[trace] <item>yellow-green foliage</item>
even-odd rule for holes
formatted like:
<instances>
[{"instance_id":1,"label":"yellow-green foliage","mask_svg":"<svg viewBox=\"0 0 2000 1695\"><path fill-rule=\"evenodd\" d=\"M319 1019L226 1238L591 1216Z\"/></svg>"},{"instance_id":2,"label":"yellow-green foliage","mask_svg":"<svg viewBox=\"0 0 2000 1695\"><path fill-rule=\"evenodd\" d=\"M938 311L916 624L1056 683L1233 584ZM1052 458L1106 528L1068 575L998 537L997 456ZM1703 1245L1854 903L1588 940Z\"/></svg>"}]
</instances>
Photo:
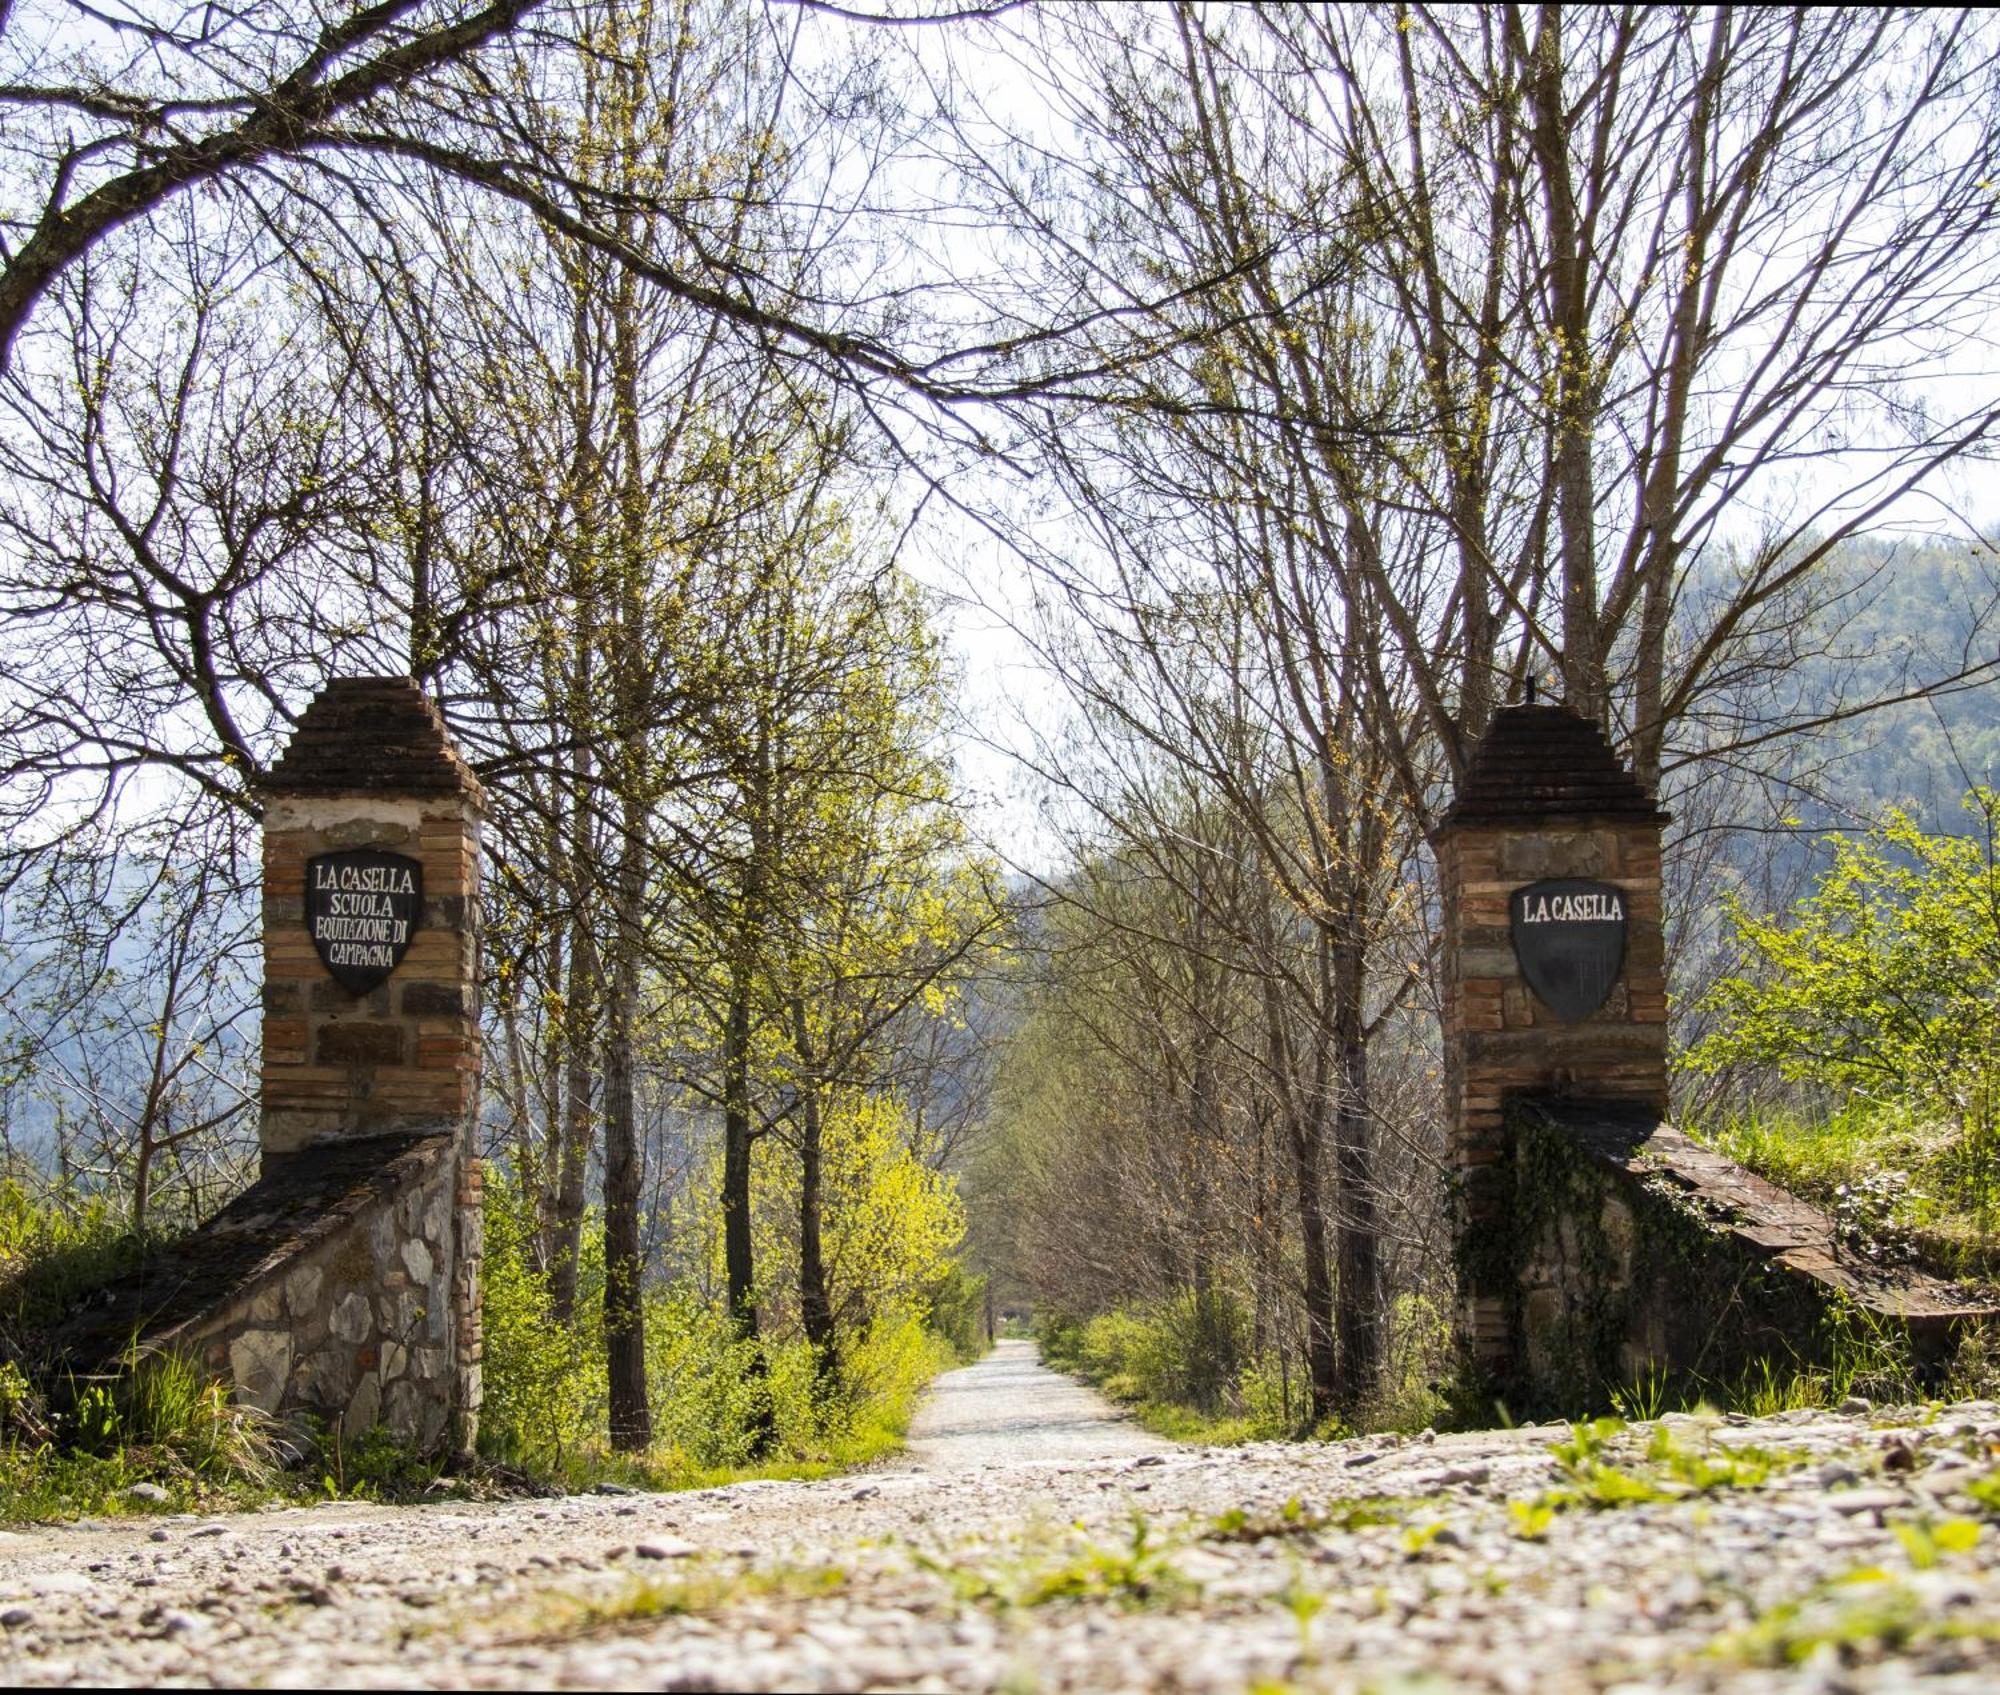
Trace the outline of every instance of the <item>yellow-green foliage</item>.
<instances>
[{"instance_id":1,"label":"yellow-green foliage","mask_svg":"<svg viewBox=\"0 0 2000 1695\"><path fill-rule=\"evenodd\" d=\"M987 1277L968 1273L962 1265L954 1263L926 1291L930 1328L949 1345L960 1363L968 1363L984 1354L987 1342L985 1334Z\"/></svg>"},{"instance_id":2,"label":"yellow-green foliage","mask_svg":"<svg viewBox=\"0 0 2000 1695\"><path fill-rule=\"evenodd\" d=\"M65 1193L10 1177L0 1178L0 1333L20 1344L24 1334L72 1312L78 1297L134 1265L147 1241L132 1231L126 1217L99 1194Z\"/></svg>"},{"instance_id":3,"label":"yellow-green foliage","mask_svg":"<svg viewBox=\"0 0 2000 1695\"><path fill-rule=\"evenodd\" d=\"M847 1326L859 1330L875 1322L925 1314L929 1292L953 1267L965 1233L965 1217L955 1181L919 1156L906 1112L892 1098L842 1090L828 1093L822 1131L823 1250L833 1308ZM758 1146L753 1175L757 1268L770 1310L783 1322L789 1314L798 1276L798 1160L768 1137ZM721 1278L719 1207L711 1195L707 1209L716 1215L714 1273Z\"/></svg>"},{"instance_id":4,"label":"yellow-green foliage","mask_svg":"<svg viewBox=\"0 0 2000 1695\"><path fill-rule=\"evenodd\" d=\"M1773 1476L1801 1465L1807 1457L1801 1452L1715 1443L1706 1432L1697 1444L1680 1441L1664 1424L1654 1428L1641 1455L1633 1451L1633 1431L1622 1418L1605 1417L1571 1424L1569 1439L1552 1445L1549 1452L1565 1479L1563 1485L1510 1505L1516 1536L1535 1541L1547 1533L1555 1514L1575 1508L1600 1510L1639 1506L1701 1494L1760 1488Z\"/></svg>"},{"instance_id":5,"label":"yellow-green foliage","mask_svg":"<svg viewBox=\"0 0 2000 1695\"><path fill-rule=\"evenodd\" d=\"M2000 1137L2000 872L1993 850L2000 823L2000 792L1978 787L1965 800L1979 827L1967 836L1930 835L1893 808L1862 838L1831 840L1832 864L1812 893L1787 914L1765 917L1732 905L1731 916L1748 968L1718 983L1704 1002L1716 1028L1687 1054L1688 1066L1701 1071L1748 1063L1912 1120L1951 1127L1950 1185L1974 1211L1989 1214L1994 1200L1992 1151Z\"/></svg>"},{"instance_id":6,"label":"yellow-green foliage","mask_svg":"<svg viewBox=\"0 0 2000 1695\"><path fill-rule=\"evenodd\" d=\"M752 1466L753 1413L767 1400L775 1420L779 1446L754 1469L795 1475L863 1461L892 1450L901 1437L919 1390L939 1370L955 1362L952 1344L926 1326L935 1291L963 1280L953 1258L962 1219L951 1183L912 1157L896 1133L901 1121L887 1110L844 1117L829 1126L828 1170L829 1256L836 1294L847 1289L837 1373L829 1377L799 1329L783 1278L796 1276L795 1245L787 1250L787 1207L796 1205L774 1160L759 1195L764 1266L774 1279L760 1342L738 1336L719 1296L686 1281L646 1290L647 1375L654 1434L653 1449L614 1466L658 1485L715 1482ZM517 1190L497 1174L487 1187L483 1449L492 1457L574 1484L613 1464L608 1459L608 1396L600 1326L603 1283L598 1218L586 1218L576 1314L567 1325L554 1321L547 1278L533 1267L532 1222ZM687 1227L719 1237L712 1191Z\"/></svg>"},{"instance_id":7,"label":"yellow-green foliage","mask_svg":"<svg viewBox=\"0 0 2000 1695\"><path fill-rule=\"evenodd\" d=\"M598 1233L585 1231L586 1258L579 1268L578 1317L564 1325L554 1317L546 1274L534 1268L531 1249L533 1222L518 1190L495 1172L485 1189L485 1255L483 1265L483 1400L480 1425L481 1447L494 1458L539 1469L561 1470L577 1450L601 1446L608 1415L608 1394L603 1352L588 1321L603 1288Z\"/></svg>"}]
</instances>

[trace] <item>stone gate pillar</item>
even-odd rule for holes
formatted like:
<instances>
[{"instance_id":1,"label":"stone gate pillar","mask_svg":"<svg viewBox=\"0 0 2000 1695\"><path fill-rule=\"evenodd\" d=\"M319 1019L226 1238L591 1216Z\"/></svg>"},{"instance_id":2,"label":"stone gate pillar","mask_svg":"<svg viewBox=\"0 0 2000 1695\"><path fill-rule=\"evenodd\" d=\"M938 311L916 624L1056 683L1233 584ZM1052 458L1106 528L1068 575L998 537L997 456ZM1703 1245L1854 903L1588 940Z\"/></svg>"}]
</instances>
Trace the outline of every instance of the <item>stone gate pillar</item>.
<instances>
[{"instance_id":1,"label":"stone gate pillar","mask_svg":"<svg viewBox=\"0 0 2000 1695\"><path fill-rule=\"evenodd\" d=\"M281 1403L316 1407L357 1428L379 1420L417 1445L471 1447L480 1395L479 1266L481 1253L480 1170L475 1139L480 1067L478 986L482 786L451 744L437 709L409 678L332 679L304 712L292 740L263 782L263 1051L260 1139L266 1182L309 1183L316 1172L375 1169L396 1174L372 1205L358 1206L337 1250L309 1255L284 1281L288 1347L265 1346L286 1356Z\"/></svg>"},{"instance_id":2,"label":"stone gate pillar","mask_svg":"<svg viewBox=\"0 0 2000 1695\"><path fill-rule=\"evenodd\" d=\"M1502 708L1474 752L1459 792L1434 833L1443 921L1443 1023L1449 1158L1457 1179L1462 1334L1477 1365L1504 1380L1516 1367L1518 1289L1503 1286L1483 1243L1510 1226L1509 1103L1524 1096L1564 1097L1664 1111L1667 1097L1661 838L1666 816L1614 754L1597 727L1561 704Z\"/></svg>"}]
</instances>

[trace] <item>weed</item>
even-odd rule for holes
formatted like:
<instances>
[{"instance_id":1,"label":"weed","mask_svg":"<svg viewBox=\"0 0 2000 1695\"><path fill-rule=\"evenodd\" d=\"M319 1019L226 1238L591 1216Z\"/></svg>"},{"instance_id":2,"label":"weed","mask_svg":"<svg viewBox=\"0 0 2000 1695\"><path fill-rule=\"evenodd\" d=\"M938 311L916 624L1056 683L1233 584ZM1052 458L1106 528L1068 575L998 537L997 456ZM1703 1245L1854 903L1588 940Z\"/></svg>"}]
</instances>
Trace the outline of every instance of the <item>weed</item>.
<instances>
[{"instance_id":1,"label":"weed","mask_svg":"<svg viewBox=\"0 0 2000 1695\"><path fill-rule=\"evenodd\" d=\"M1199 1536L1206 1541L1253 1543L1267 1540L1308 1537L1329 1531L1348 1533L1377 1526L1402 1524L1412 1511L1426 1504L1430 1497L1405 1497L1381 1495L1334 1501L1323 1511L1307 1510L1296 1497L1288 1499L1277 1513L1251 1513L1235 1508L1213 1518Z\"/></svg>"},{"instance_id":2,"label":"weed","mask_svg":"<svg viewBox=\"0 0 2000 1695\"><path fill-rule=\"evenodd\" d=\"M1834 1405L1840 1397L1833 1374L1820 1368L1786 1368L1766 1357L1752 1363L1725 1396L1732 1410L1754 1417L1765 1417L1779 1412Z\"/></svg>"},{"instance_id":3,"label":"weed","mask_svg":"<svg viewBox=\"0 0 2000 1695\"><path fill-rule=\"evenodd\" d=\"M1970 1552L1980 1540L1983 1527L1972 1520L1953 1519L1934 1524L1901 1521L1891 1527L1916 1570L1933 1570L1945 1556Z\"/></svg>"},{"instance_id":4,"label":"weed","mask_svg":"<svg viewBox=\"0 0 2000 1695\"><path fill-rule=\"evenodd\" d=\"M1401 1544L1406 1555L1413 1559L1423 1556L1428 1550L1432 1542L1446 1527L1444 1521L1440 1520L1420 1525L1414 1524L1404 1526L1401 1538Z\"/></svg>"},{"instance_id":5,"label":"weed","mask_svg":"<svg viewBox=\"0 0 2000 1695\"><path fill-rule=\"evenodd\" d=\"M1385 1496L1370 1496L1351 1501L1333 1503L1323 1520L1326 1527L1348 1532L1379 1526L1401 1524L1411 1510L1425 1503L1419 1498Z\"/></svg>"},{"instance_id":6,"label":"weed","mask_svg":"<svg viewBox=\"0 0 2000 1695\"><path fill-rule=\"evenodd\" d=\"M1163 1550L1152 1544L1147 1518L1134 1514L1129 1544L1121 1549L1087 1546L1080 1555L1064 1563L1029 1573L1014 1595L1015 1604L1032 1607L1063 1600L1106 1600L1131 1608L1174 1602L1194 1593L1194 1585L1174 1568Z\"/></svg>"},{"instance_id":7,"label":"weed","mask_svg":"<svg viewBox=\"0 0 2000 1695\"><path fill-rule=\"evenodd\" d=\"M1700 1449L1682 1442L1666 1426L1655 1427L1646 1447L1643 1464L1614 1464L1611 1445L1628 1430L1623 1421L1609 1417L1572 1425L1570 1437L1551 1446L1551 1455L1564 1475L1564 1483L1529 1500L1511 1503L1515 1535L1531 1541L1544 1535L1555 1514L1579 1507L1600 1510L1637 1506L1724 1490L1758 1488L1777 1472L1803 1463L1803 1455L1748 1446L1725 1448L1706 1439Z\"/></svg>"},{"instance_id":8,"label":"weed","mask_svg":"<svg viewBox=\"0 0 2000 1695\"><path fill-rule=\"evenodd\" d=\"M1927 1616L1917 1593L1908 1585L1876 1568L1864 1568L1813 1588L1804 1595L1771 1606L1749 1626L1722 1635L1707 1647L1709 1656L1774 1667L1799 1664L1829 1645L1849 1655L1863 1651L1894 1652L1925 1642L1961 1638L1992 1639L2000 1634L2000 1626L1986 1621L1946 1621Z\"/></svg>"},{"instance_id":9,"label":"weed","mask_svg":"<svg viewBox=\"0 0 2000 1695\"><path fill-rule=\"evenodd\" d=\"M1744 1444L1725 1447L1706 1437L1700 1450L1679 1441L1664 1425L1656 1430L1648 1443L1647 1458L1688 1489L1704 1494L1727 1489L1750 1489L1761 1487L1770 1477L1805 1464L1805 1454Z\"/></svg>"},{"instance_id":10,"label":"weed","mask_svg":"<svg viewBox=\"0 0 2000 1695\"><path fill-rule=\"evenodd\" d=\"M439 1477L441 1465L418 1458L379 1424L350 1440L343 1438L336 1427L322 1453L325 1468L320 1486L327 1498L372 1501L406 1500L422 1496Z\"/></svg>"},{"instance_id":11,"label":"weed","mask_svg":"<svg viewBox=\"0 0 2000 1695\"><path fill-rule=\"evenodd\" d=\"M1124 1545L1105 1547L1076 1536L1063 1556L1052 1560L1032 1558L990 1567L960 1563L912 1550L913 1564L946 1583L959 1603L1029 1608L1067 1601L1107 1601L1128 1609L1172 1604L1196 1595L1198 1587L1174 1567L1168 1550L1155 1542L1150 1523L1143 1514L1133 1514L1129 1539Z\"/></svg>"},{"instance_id":12,"label":"weed","mask_svg":"<svg viewBox=\"0 0 2000 1695\"><path fill-rule=\"evenodd\" d=\"M1279 1599L1292 1616L1299 1637L1299 1657L1303 1663L1310 1665L1316 1662L1317 1657L1312 1640L1313 1624L1326 1606L1326 1595L1305 1583L1302 1572L1295 1562L1287 1586L1279 1594Z\"/></svg>"},{"instance_id":13,"label":"weed","mask_svg":"<svg viewBox=\"0 0 2000 1695\"><path fill-rule=\"evenodd\" d=\"M1511 1534L1522 1540L1543 1540L1554 1522L1556 1507L1544 1497L1530 1501L1510 1501L1509 1510L1512 1523Z\"/></svg>"},{"instance_id":14,"label":"weed","mask_svg":"<svg viewBox=\"0 0 2000 1695\"><path fill-rule=\"evenodd\" d=\"M560 1597L541 1605L536 1627L522 1635L506 1639L509 1645L552 1642L642 1625L662 1618L709 1614L741 1599L761 1596L811 1600L840 1592L848 1580L842 1567L780 1565L741 1572L701 1566L673 1579L630 1578L624 1588L607 1598Z\"/></svg>"},{"instance_id":15,"label":"weed","mask_svg":"<svg viewBox=\"0 0 2000 1695\"><path fill-rule=\"evenodd\" d=\"M1989 1514L2000 1518L2000 1467L1975 1480L1965 1486L1965 1492Z\"/></svg>"},{"instance_id":16,"label":"weed","mask_svg":"<svg viewBox=\"0 0 2000 1695\"><path fill-rule=\"evenodd\" d=\"M1637 1373L1626 1387L1613 1392L1612 1401L1619 1414L1628 1421L1650 1421L1658 1418L1667 1408L1670 1375L1663 1365L1653 1361L1643 1372Z\"/></svg>"}]
</instances>

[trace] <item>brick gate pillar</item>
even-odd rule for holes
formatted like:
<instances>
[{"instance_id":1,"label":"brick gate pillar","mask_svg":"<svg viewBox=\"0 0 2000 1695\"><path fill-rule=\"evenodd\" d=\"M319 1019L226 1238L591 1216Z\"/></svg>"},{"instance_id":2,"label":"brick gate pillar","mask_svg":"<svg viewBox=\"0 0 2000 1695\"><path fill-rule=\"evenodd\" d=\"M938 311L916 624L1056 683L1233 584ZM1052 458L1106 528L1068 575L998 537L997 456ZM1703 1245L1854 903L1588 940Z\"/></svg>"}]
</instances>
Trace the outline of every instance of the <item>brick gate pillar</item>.
<instances>
[{"instance_id":1,"label":"brick gate pillar","mask_svg":"<svg viewBox=\"0 0 2000 1695\"><path fill-rule=\"evenodd\" d=\"M1455 1172L1462 1336L1476 1365L1503 1379L1515 1366L1508 1306L1515 1293L1481 1272L1481 1234L1506 1227L1509 1100L1522 1095L1564 1096L1664 1110L1667 1096L1661 836L1667 817L1619 761L1596 726L1562 705L1520 705L1501 709L1473 754L1462 786L1434 834L1443 922L1443 1022L1449 1162ZM1623 964L1601 1002L1582 1016L1567 1017L1529 985L1517 947L1511 906L1520 892L1555 879L1580 880L1618 892L1625 921Z\"/></svg>"},{"instance_id":2,"label":"brick gate pillar","mask_svg":"<svg viewBox=\"0 0 2000 1695\"><path fill-rule=\"evenodd\" d=\"M460 1450L471 1447L480 1395L481 1173L475 1136L479 1097L480 836L486 801L480 783L450 742L438 710L409 678L332 679L304 712L292 740L264 780L262 1160L267 1178L338 1156L350 1164L368 1149L421 1173L387 1213L359 1233L366 1250L348 1254L347 1275L313 1281L323 1313L296 1314L292 1401L337 1409L349 1424L376 1413L401 1436L432 1444L446 1434Z\"/></svg>"}]
</instances>

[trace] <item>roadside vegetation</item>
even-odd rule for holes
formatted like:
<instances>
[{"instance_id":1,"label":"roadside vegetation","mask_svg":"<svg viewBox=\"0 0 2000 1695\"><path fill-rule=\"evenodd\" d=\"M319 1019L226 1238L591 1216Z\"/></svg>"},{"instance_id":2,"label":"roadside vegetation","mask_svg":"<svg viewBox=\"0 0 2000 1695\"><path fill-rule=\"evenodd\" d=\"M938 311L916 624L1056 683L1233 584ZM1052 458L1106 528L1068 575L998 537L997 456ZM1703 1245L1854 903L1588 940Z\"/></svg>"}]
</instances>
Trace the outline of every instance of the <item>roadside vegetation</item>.
<instances>
[{"instance_id":1,"label":"roadside vegetation","mask_svg":"<svg viewBox=\"0 0 2000 1695\"><path fill-rule=\"evenodd\" d=\"M447 1494L578 1490L605 1483L652 1489L697 1488L748 1477L814 1477L878 1459L899 1447L917 1396L934 1373L984 1352L983 1284L953 1257L957 1213L947 1185L893 1182L897 1226L877 1241L872 1318L833 1368L802 1334L776 1326L761 1350L733 1332L726 1309L689 1286L649 1292L645 1304L655 1442L638 1454L612 1451L603 1344L590 1315L564 1326L551 1317L545 1277L525 1258L520 1197L503 1181L489 1188L484 1358L486 1403L478 1464L458 1469L407 1452L378 1427L350 1438L311 1419L274 1420L238 1403L187 1361L169 1354L133 1359L115 1380L84 1384L31 1378L36 1336L100 1280L135 1265L147 1242L103 1198L78 1199L0 1179L0 1523L207 1510L334 1499L415 1500ZM580 1307L586 1316L601 1312L602 1259L590 1253L583 1266ZM752 1434L767 1417L776 1433L758 1454Z\"/></svg>"},{"instance_id":2,"label":"roadside vegetation","mask_svg":"<svg viewBox=\"0 0 2000 1695\"><path fill-rule=\"evenodd\" d=\"M1122 1305L1080 1320L1053 1311L1039 1314L1035 1333L1047 1362L1084 1378L1154 1432L1174 1440L1209 1445L1298 1438L1331 1439L1362 1429L1414 1431L1453 1422L1449 1396L1454 1347L1447 1319L1420 1296L1399 1300L1391 1316L1389 1352L1394 1368L1356 1426L1332 1417L1314 1418L1309 1390L1287 1349L1257 1345L1254 1323L1237 1294L1212 1285L1149 1303Z\"/></svg>"},{"instance_id":3,"label":"roadside vegetation","mask_svg":"<svg viewBox=\"0 0 2000 1695\"><path fill-rule=\"evenodd\" d=\"M1726 897L1738 968L1716 981L1697 1010L1703 1031L1681 1060L1710 1104L1689 1126L1732 1157L1829 1210L1853 1251L1882 1263L1918 1262L1947 1276L1982 1278L2000 1269L2000 792L1977 786L1965 796L1960 830L1926 831L1903 808L1886 808L1865 832L1828 840L1829 865L1789 909L1761 913L1737 893Z\"/></svg>"},{"instance_id":4,"label":"roadside vegetation","mask_svg":"<svg viewBox=\"0 0 2000 1695\"><path fill-rule=\"evenodd\" d=\"M580 1270L576 1317L566 1324L553 1313L546 1275L530 1259L526 1213L517 1192L503 1184L488 1189L482 1455L567 1489L612 1481L653 1488L700 1487L741 1477L812 1477L875 1460L899 1448L919 1392L936 1372L984 1353L983 1280L968 1274L955 1256L959 1214L949 1186L931 1176L919 1182L898 1158L880 1173L879 1210L865 1221L871 1233L865 1316L846 1329L836 1356L817 1348L784 1302L768 1303L763 1337L747 1339L732 1326L727 1307L692 1278L647 1290L644 1303L652 1441L642 1451L614 1451L610 1443L610 1389L597 1322L604 1274L601 1256L586 1252Z\"/></svg>"},{"instance_id":5,"label":"roadside vegetation","mask_svg":"<svg viewBox=\"0 0 2000 1695\"><path fill-rule=\"evenodd\" d=\"M2000 573L1945 491L1997 420L1961 367L2000 312L1999 30L1915 8L956 7L906 30L864 8L663 0L365 6L327 37L326 8L274 0L182 28L167 6L49 53L48 19L0 4L0 414L0 1152L20 1194L12 1253L60 1303L239 1189L256 1150L260 785L328 677L408 675L434 700L485 789L481 1149L491 1172L485 1460L526 1477L688 1479L843 1464L882 1451L976 1302L974 1268L1043 1314L1046 1346L1169 1433L1218 1440L1490 1418L1456 1383L1434 833L1473 748L1508 702L1559 698L1600 730L1667 811L1675 1005L1696 1130L1837 1212L1862 1252L1990 1271L2000 1197L2000 975L1992 793L1954 835L1927 808L2000 758ZM23 1346L6 1381L11 1466L142 1462L183 1494L261 1468L249 1424L181 1389L42 1428ZM1638 1398L1842 1393L1874 1365L1734 1385L1602 1386ZM1037 816L977 814L953 756L1003 752ZM405 1488L406 1469L301 1433L325 1489ZM1812 837L1898 803L1794 906ZM1004 658L963 691L951 642L991 615ZM1928 509L1940 534L1883 528Z\"/></svg>"}]
</instances>

